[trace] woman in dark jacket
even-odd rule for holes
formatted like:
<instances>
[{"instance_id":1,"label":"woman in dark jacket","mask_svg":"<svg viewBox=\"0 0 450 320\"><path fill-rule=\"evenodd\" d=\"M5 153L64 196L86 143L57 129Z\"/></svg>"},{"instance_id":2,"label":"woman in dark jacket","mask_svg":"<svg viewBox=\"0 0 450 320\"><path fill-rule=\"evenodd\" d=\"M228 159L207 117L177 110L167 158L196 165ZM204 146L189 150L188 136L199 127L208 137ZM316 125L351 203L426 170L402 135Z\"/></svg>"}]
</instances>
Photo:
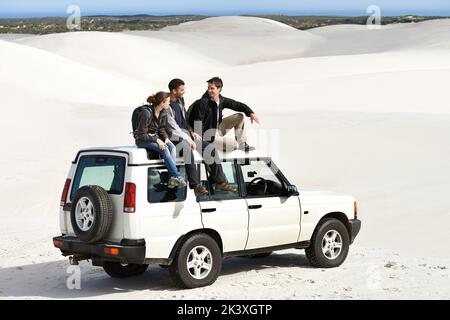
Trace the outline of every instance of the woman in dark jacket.
<instances>
[{"instance_id":1,"label":"woman in dark jacket","mask_svg":"<svg viewBox=\"0 0 450 320\"><path fill-rule=\"evenodd\" d=\"M176 149L174 145L169 139L166 131L167 121L167 116L165 110L169 107L170 101L170 94L162 91L149 97L147 100L150 104L148 108L140 113L136 132L135 136L136 144L139 148L144 148L148 150L158 152L163 158L168 170L169 177L168 187L170 188L186 186L186 182L180 174L176 166Z\"/></svg>"}]
</instances>

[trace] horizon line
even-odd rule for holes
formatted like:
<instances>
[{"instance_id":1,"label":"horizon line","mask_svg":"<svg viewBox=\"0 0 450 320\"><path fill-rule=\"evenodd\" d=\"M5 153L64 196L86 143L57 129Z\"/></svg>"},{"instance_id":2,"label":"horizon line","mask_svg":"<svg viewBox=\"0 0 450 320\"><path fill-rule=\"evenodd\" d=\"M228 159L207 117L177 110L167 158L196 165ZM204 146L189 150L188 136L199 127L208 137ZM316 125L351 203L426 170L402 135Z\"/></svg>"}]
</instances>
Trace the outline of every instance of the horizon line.
<instances>
[{"instance_id":1,"label":"horizon line","mask_svg":"<svg viewBox=\"0 0 450 320\"><path fill-rule=\"evenodd\" d=\"M109 16L112 17L137 16L169 17L172 16L204 16L208 17L229 16L269 15L278 16L319 16L342 17L356 17L369 16L368 12L357 10L325 10L321 11L315 10L310 11L294 12L230 12L232 11L224 12L174 13L156 13L152 14L148 13L124 12L107 12L97 11L99 12L90 11L83 14L83 10L81 17ZM21 19L44 18L66 18L70 15L67 13L61 13L60 11L54 12L37 13L33 12L24 13L20 12L0 13L0 19ZM423 10L410 12L401 10L387 10L386 13L381 15L382 17L403 16L427 16L450 17L450 10L440 10L436 11L432 10Z\"/></svg>"}]
</instances>

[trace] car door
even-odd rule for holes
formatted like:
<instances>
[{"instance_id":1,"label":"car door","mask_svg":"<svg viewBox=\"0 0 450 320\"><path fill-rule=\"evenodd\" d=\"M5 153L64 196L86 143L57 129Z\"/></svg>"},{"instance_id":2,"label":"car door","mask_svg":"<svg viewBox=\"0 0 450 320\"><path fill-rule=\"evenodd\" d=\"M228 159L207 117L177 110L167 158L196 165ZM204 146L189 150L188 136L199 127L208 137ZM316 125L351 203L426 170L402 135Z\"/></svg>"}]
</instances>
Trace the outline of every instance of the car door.
<instances>
[{"instance_id":1,"label":"car door","mask_svg":"<svg viewBox=\"0 0 450 320\"><path fill-rule=\"evenodd\" d=\"M79 157L76 171L74 177L70 194L70 202L72 202L76 193L81 187L89 185L98 185L107 191L114 208L119 208L123 205L124 191L124 182L127 158L113 153L104 153L100 154L94 152L90 153L84 153ZM104 239L113 242L119 242L124 238L123 225L123 214L114 214L110 228ZM75 235L71 221L70 210L65 212L65 227L69 235Z\"/></svg>"},{"instance_id":2,"label":"car door","mask_svg":"<svg viewBox=\"0 0 450 320\"><path fill-rule=\"evenodd\" d=\"M251 159L239 164L241 171L243 194L248 206L249 214L249 235L246 250L267 247L296 243L298 239L300 231L300 220L301 216L299 199L295 196L287 197L281 195L284 186L288 183L280 173L270 159Z\"/></svg>"},{"instance_id":3,"label":"car door","mask_svg":"<svg viewBox=\"0 0 450 320\"><path fill-rule=\"evenodd\" d=\"M146 256L154 258L168 258L171 251L177 240L183 235L193 230L202 228L200 209L193 192L186 187L178 188L168 188L169 175L166 166L164 164L147 167L139 167L134 170L141 170L137 175L145 179L138 183L138 187L147 185L147 188L138 188L138 202L137 215L139 219L140 232L147 242L146 251ZM180 173L185 179L186 175L184 166L179 166Z\"/></svg>"},{"instance_id":4,"label":"car door","mask_svg":"<svg viewBox=\"0 0 450 320\"><path fill-rule=\"evenodd\" d=\"M206 196L198 197L201 209L202 221L205 228L216 230L220 234L223 245L223 252L244 251L248 236L248 216L247 203L242 197L235 164L234 162L222 162L221 165L225 176L230 186L236 189L236 192L215 191L209 175L206 165L202 163L200 172L202 184L209 189L210 195Z\"/></svg>"}]
</instances>

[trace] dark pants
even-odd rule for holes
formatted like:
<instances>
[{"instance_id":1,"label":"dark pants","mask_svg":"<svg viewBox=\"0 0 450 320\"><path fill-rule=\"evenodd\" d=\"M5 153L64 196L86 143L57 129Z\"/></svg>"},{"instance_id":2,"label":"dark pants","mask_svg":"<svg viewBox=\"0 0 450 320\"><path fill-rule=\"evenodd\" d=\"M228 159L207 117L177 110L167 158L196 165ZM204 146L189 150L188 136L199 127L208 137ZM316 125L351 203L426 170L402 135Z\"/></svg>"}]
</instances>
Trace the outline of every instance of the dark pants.
<instances>
[{"instance_id":1,"label":"dark pants","mask_svg":"<svg viewBox=\"0 0 450 320\"><path fill-rule=\"evenodd\" d=\"M186 140L180 140L179 142L175 142L176 144L177 154L182 156L185 164L186 172L190 188L193 189L200 184L200 176L196 166L193 153L189 145Z\"/></svg>"},{"instance_id":2,"label":"dark pants","mask_svg":"<svg viewBox=\"0 0 450 320\"><path fill-rule=\"evenodd\" d=\"M213 147L212 143L210 143L203 141L196 141L197 148L196 150L201 154L203 154L203 159L206 161L206 165L210 172L210 177L213 183L227 182L218 156L216 151ZM195 162L193 153L189 145L186 140L182 140L176 143L177 150L177 154L182 155L185 163L185 166L190 188L192 189L200 184L200 176L197 165Z\"/></svg>"},{"instance_id":3,"label":"dark pants","mask_svg":"<svg viewBox=\"0 0 450 320\"><path fill-rule=\"evenodd\" d=\"M220 159L216 151L214 142L207 142L203 140L197 142L197 148L202 148L198 150L202 154L208 168L210 172L210 178L212 178L212 182L218 183L227 182L227 180L224 174Z\"/></svg>"}]
</instances>

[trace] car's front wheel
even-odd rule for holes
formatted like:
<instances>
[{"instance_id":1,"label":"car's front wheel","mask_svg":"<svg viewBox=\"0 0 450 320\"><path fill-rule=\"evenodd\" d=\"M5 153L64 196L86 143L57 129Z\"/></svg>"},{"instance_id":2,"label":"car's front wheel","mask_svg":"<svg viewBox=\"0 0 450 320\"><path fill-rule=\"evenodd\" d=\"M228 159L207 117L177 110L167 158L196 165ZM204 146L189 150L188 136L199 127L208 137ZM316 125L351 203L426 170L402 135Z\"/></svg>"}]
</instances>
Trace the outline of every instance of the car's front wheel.
<instances>
[{"instance_id":1,"label":"car's front wheel","mask_svg":"<svg viewBox=\"0 0 450 320\"><path fill-rule=\"evenodd\" d=\"M349 249L350 244L348 231L342 222L333 218L326 218L319 223L312 237L311 245L305 250L307 258L312 266L322 268L332 268L341 265L346 259Z\"/></svg>"},{"instance_id":2,"label":"car's front wheel","mask_svg":"<svg viewBox=\"0 0 450 320\"><path fill-rule=\"evenodd\" d=\"M126 264L118 262L105 261L103 264L103 268L106 273L110 276L114 278L124 278L141 275L147 270L148 266L147 264Z\"/></svg>"},{"instance_id":3,"label":"car's front wheel","mask_svg":"<svg viewBox=\"0 0 450 320\"><path fill-rule=\"evenodd\" d=\"M172 278L177 285L183 288L195 288L210 285L215 282L219 275L221 270L222 260L221 250L215 240L206 234L194 234L183 242L177 251L175 258L169 268L169 271Z\"/></svg>"}]
</instances>

